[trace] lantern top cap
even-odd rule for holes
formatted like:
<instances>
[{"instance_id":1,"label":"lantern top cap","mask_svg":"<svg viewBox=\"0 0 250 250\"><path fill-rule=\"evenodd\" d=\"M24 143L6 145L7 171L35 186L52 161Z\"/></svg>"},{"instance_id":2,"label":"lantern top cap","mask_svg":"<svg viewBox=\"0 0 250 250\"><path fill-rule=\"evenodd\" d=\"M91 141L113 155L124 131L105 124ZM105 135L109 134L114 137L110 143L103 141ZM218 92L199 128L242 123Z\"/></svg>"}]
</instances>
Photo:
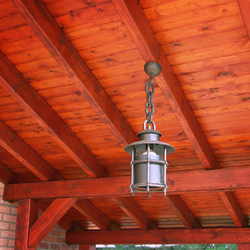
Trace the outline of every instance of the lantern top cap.
<instances>
[{"instance_id":1,"label":"lantern top cap","mask_svg":"<svg viewBox=\"0 0 250 250\"><path fill-rule=\"evenodd\" d=\"M138 133L138 137L142 138L141 137L141 135L154 134L159 136L160 138L162 134L158 131L154 129L145 129L143 130Z\"/></svg>"},{"instance_id":2,"label":"lantern top cap","mask_svg":"<svg viewBox=\"0 0 250 250\"><path fill-rule=\"evenodd\" d=\"M146 129L138 133L139 138L140 136L140 141L137 141L130 144L124 148L127 153L131 154L134 148L136 150L136 154L142 154L146 149L146 145L149 144L151 145L151 149L157 154L159 155L163 155L164 153L164 149L167 148L167 154L169 154L175 151L175 148L172 146L164 142L159 141L159 139L161 135L161 133L156 130Z\"/></svg>"}]
</instances>

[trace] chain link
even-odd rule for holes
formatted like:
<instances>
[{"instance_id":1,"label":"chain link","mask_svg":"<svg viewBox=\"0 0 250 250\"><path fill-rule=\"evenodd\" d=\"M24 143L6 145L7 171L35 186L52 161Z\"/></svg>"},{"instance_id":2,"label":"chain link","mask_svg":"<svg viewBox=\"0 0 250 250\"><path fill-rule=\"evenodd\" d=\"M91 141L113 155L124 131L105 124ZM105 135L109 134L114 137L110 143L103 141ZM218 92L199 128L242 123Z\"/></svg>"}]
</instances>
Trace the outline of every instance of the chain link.
<instances>
[{"instance_id":1,"label":"chain link","mask_svg":"<svg viewBox=\"0 0 250 250\"><path fill-rule=\"evenodd\" d=\"M146 83L145 87L145 91L147 95L146 98L145 112L146 114L146 123L147 121L148 125L150 124L154 124L153 121L154 108L153 99L153 94L155 93L154 78L153 74L152 73L149 77L149 81Z\"/></svg>"}]
</instances>

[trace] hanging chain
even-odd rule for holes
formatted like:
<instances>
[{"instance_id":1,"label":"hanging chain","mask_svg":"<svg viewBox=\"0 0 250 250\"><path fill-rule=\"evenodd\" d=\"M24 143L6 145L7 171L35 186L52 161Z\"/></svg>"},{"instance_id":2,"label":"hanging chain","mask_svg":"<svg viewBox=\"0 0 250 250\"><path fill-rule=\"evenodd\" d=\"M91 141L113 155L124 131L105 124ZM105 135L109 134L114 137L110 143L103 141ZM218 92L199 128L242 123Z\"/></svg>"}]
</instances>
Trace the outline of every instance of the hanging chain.
<instances>
[{"instance_id":1,"label":"hanging chain","mask_svg":"<svg viewBox=\"0 0 250 250\"><path fill-rule=\"evenodd\" d=\"M153 120L154 108L153 99L153 95L155 92L154 80L154 76L152 73L149 77L149 81L146 83L145 87L145 91L147 95L146 98L145 112L146 114L146 120L144 124L147 123L149 124L147 125L153 124L155 128L155 126ZM144 126L145 128L145 125Z\"/></svg>"}]
</instances>

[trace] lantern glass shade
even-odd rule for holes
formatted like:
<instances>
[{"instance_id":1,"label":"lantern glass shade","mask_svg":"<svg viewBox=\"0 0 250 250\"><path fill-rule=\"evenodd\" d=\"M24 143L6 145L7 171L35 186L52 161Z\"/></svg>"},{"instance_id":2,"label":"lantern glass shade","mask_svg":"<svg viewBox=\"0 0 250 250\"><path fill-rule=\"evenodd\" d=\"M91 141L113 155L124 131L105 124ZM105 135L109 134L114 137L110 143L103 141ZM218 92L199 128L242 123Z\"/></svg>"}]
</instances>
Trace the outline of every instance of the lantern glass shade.
<instances>
[{"instance_id":1,"label":"lantern glass shade","mask_svg":"<svg viewBox=\"0 0 250 250\"><path fill-rule=\"evenodd\" d=\"M158 141L161 135L157 130L151 130L147 129L140 132L138 135L140 137L140 141L131 144L125 147L125 151L131 154L131 183L130 187L132 192L147 192L150 197L151 192L163 192L165 195L167 190L166 179L166 170L168 165L167 160L167 154L172 153L175 149L170 145L166 143Z\"/></svg>"}]
</instances>

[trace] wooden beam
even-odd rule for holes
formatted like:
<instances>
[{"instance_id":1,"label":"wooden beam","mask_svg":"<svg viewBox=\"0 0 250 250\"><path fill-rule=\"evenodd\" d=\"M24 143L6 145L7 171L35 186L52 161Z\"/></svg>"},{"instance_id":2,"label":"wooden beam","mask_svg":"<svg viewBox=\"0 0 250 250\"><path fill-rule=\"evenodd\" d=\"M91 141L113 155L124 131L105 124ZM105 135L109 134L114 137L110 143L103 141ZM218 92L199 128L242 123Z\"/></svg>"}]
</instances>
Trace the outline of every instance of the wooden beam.
<instances>
[{"instance_id":1,"label":"wooden beam","mask_svg":"<svg viewBox=\"0 0 250 250\"><path fill-rule=\"evenodd\" d=\"M14 133L1 121L0 122L0 145L6 149L9 152L23 164L40 179L43 181L60 180L64 179L49 165L36 153L20 138Z\"/></svg>"},{"instance_id":2,"label":"wooden beam","mask_svg":"<svg viewBox=\"0 0 250 250\"><path fill-rule=\"evenodd\" d=\"M55 59L68 75L85 98L118 140L120 144L124 146L139 139L133 131L92 73L76 50L40 0L36 1L22 0L12 0L17 7L27 22L33 29L36 34ZM16 80L13 87L10 83L10 75L6 75L4 87L31 113L45 128L56 140L88 174L92 177L103 177L108 175L108 173L80 141L72 132L68 128L50 109L45 113L50 119L49 121L42 116L45 110L41 110L33 112L34 105L38 100L44 104L38 94L34 95L37 100L34 102L28 102L34 90L28 90L32 93L28 93L29 98L27 99L23 92L21 96L18 94L23 86L26 91L32 86L26 82L18 85ZM11 66L7 60L8 69L12 72L16 70ZM56 128L52 127L55 124L61 124ZM18 72L14 73L20 78ZM52 117L57 120L52 122ZM61 138L62 134L65 138ZM57 130L61 129L61 132Z\"/></svg>"},{"instance_id":3,"label":"wooden beam","mask_svg":"<svg viewBox=\"0 0 250 250\"><path fill-rule=\"evenodd\" d=\"M71 219L65 214L58 222L57 224L63 228L64 229L68 231L83 231L83 228L74 221ZM39 201L39 206L42 211L46 211L46 210L51 204L51 202L49 201ZM76 204L72 205L75 206L75 205Z\"/></svg>"},{"instance_id":4,"label":"wooden beam","mask_svg":"<svg viewBox=\"0 0 250 250\"><path fill-rule=\"evenodd\" d=\"M238 250L250 250L250 244L237 244Z\"/></svg>"},{"instance_id":5,"label":"wooden beam","mask_svg":"<svg viewBox=\"0 0 250 250\"><path fill-rule=\"evenodd\" d=\"M244 21L246 28L249 38L250 38L250 19L249 15L250 9L250 4L249 0L238 0L238 4L242 15L242 17Z\"/></svg>"},{"instance_id":6,"label":"wooden beam","mask_svg":"<svg viewBox=\"0 0 250 250\"><path fill-rule=\"evenodd\" d=\"M117 139L121 145L125 146L129 143L139 140L128 124L102 87L85 63L82 58L54 19L40 0L33 1L29 0L12 0L27 22L32 28L38 37L51 54L83 95L83 96L90 104Z\"/></svg>"},{"instance_id":7,"label":"wooden beam","mask_svg":"<svg viewBox=\"0 0 250 250\"><path fill-rule=\"evenodd\" d=\"M0 84L13 96L16 101L20 103L25 110L45 129L66 152L76 161L83 170L93 177L107 176L108 172L91 153L88 149L55 112L44 100L38 93L1 52L0 53Z\"/></svg>"},{"instance_id":8,"label":"wooden beam","mask_svg":"<svg viewBox=\"0 0 250 250\"><path fill-rule=\"evenodd\" d=\"M5 184L18 183L20 183L25 182L23 180L14 173L2 163L0 161L0 181ZM1 130L0 132L1 134Z\"/></svg>"},{"instance_id":9,"label":"wooden beam","mask_svg":"<svg viewBox=\"0 0 250 250\"><path fill-rule=\"evenodd\" d=\"M29 240L29 247L36 247L40 242L49 232L57 223L68 210L75 202L77 198L60 198L53 201L53 202L46 210L30 229Z\"/></svg>"},{"instance_id":10,"label":"wooden beam","mask_svg":"<svg viewBox=\"0 0 250 250\"><path fill-rule=\"evenodd\" d=\"M96 159L75 135L33 88L20 74L17 70L0 51L0 66L2 63L2 68L0 67L0 74L3 81L0 82L26 110L28 112L40 123L65 150L83 168L90 176L101 177L109 175L107 171ZM30 160L29 155L33 156L37 159L42 159L23 142L21 147L17 142L23 141L2 123L2 125L7 132L4 136L6 143L4 144L9 151L18 159L24 163L26 163L26 166L42 180L46 180L46 176L44 176L38 171L41 164L38 160L36 161L37 165L28 164ZM14 149L10 145L15 145L20 150L18 151ZM25 152L27 147L29 154ZM56 178L56 177L51 176L51 178ZM19 85L16 85L18 81ZM5 138L7 134L8 138ZM63 178L59 176L58 178ZM12 142L12 144L8 142Z\"/></svg>"},{"instance_id":11,"label":"wooden beam","mask_svg":"<svg viewBox=\"0 0 250 250\"><path fill-rule=\"evenodd\" d=\"M77 180L35 183L26 183L5 185L4 194L4 200L14 200L30 198L34 199L68 197L87 198L96 197L107 197L132 196L131 192L129 188L130 182L130 176L123 176L119 177L113 177ZM196 171L176 172L168 173L167 182L168 188L168 194L178 194L190 192L214 192L240 190L250 188L249 176L250 176L250 167L244 167L239 172L237 168L220 169L211 171Z\"/></svg>"},{"instance_id":12,"label":"wooden beam","mask_svg":"<svg viewBox=\"0 0 250 250\"><path fill-rule=\"evenodd\" d=\"M3 164L1 162L0 164L0 181L4 183L4 184L19 183L24 183L24 181L19 177ZM83 228L81 227L67 216L68 215L64 215L58 223L60 226L66 230L83 230ZM47 209L50 204L48 201L43 201L39 203L39 208L43 210L44 211Z\"/></svg>"},{"instance_id":13,"label":"wooden beam","mask_svg":"<svg viewBox=\"0 0 250 250\"><path fill-rule=\"evenodd\" d=\"M0 144L22 163L40 179L43 181L56 180L63 180L63 177L60 175L49 165L35 152L23 141L14 133L0 120ZM12 183L23 182L22 180L4 165L0 163L0 181L6 184ZM67 217L63 217L62 221L60 222L63 226L68 228L72 223L71 219ZM87 200L84 208L85 209L81 208L81 212L85 211L90 211L94 208L92 206L88 207ZM98 222L98 218L94 218L94 215L90 216L86 213L83 214L90 220L94 219L93 223ZM102 216L107 217L99 212L100 219ZM80 209L79 205L75 208ZM114 224L112 228L116 228Z\"/></svg>"},{"instance_id":14,"label":"wooden beam","mask_svg":"<svg viewBox=\"0 0 250 250\"><path fill-rule=\"evenodd\" d=\"M15 246L14 250L30 250L32 249L28 247L29 233L30 226L34 223L34 220L36 220L38 216L38 209L37 202L29 199L24 199L26 200L20 200L18 203L17 220L16 227Z\"/></svg>"},{"instance_id":15,"label":"wooden beam","mask_svg":"<svg viewBox=\"0 0 250 250\"><path fill-rule=\"evenodd\" d=\"M89 201L87 200L78 200L74 206L74 208L89 219L102 230L119 230L119 228L107 217L99 210Z\"/></svg>"},{"instance_id":16,"label":"wooden beam","mask_svg":"<svg viewBox=\"0 0 250 250\"><path fill-rule=\"evenodd\" d=\"M109 231L96 231L74 232L67 232L66 239L66 244L229 244L246 243L250 243L249 232L250 234L250 228L218 228L216 229L212 228L210 229L169 229L147 230L131 230Z\"/></svg>"},{"instance_id":17,"label":"wooden beam","mask_svg":"<svg viewBox=\"0 0 250 250\"><path fill-rule=\"evenodd\" d=\"M186 205L180 197L179 195L169 195L162 197L171 209L177 216L187 229L188 228L201 228L200 224L199 223L195 218Z\"/></svg>"},{"instance_id":18,"label":"wooden beam","mask_svg":"<svg viewBox=\"0 0 250 250\"><path fill-rule=\"evenodd\" d=\"M201 128L180 86L176 77L173 72L159 43L138 1L132 0L112 0L132 37L146 62L151 61L159 62L162 67L162 73L155 78L161 90L168 102L175 115L192 145L205 169L216 169L220 167Z\"/></svg>"},{"instance_id":19,"label":"wooden beam","mask_svg":"<svg viewBox=\"0 0 250 250\"><path fill-rule=\"evenodd\" d=\"M132 218L141 229L157 229L157 227L149 218L145 213L135 202L132 198L125 197L121 197L119 198L113 198L122 210L131 218Z\"/></svg>"},{"instance_id":20,"label":"wooden beam","mask_svg":"<svg viewBox=\"0 0 250 250\"><path fill-rule=\"evenodd\" d=\"M221 198L229 212L234 222L237 227L248 227L248 223L233 193L234 192L221 192L217 193L219 194Z\"/></svg>"},{"instance_id":21,"label":"wooden beam","mask_svg":"<svg viewBox=\"0 0 250 250\"><path fill-rule=\"evenodd\" d=\"M172 70L170 65L147 19L138 1L132 0L112 0L132 37L146 62L151 61L159 62L162 67L162 73L155 78L163 94L166 98L177 119L182 127L190 142L205 169L220 169L219 164L213 153L211 148L203 132L199 123L196 118L192 109L188 102L176 77ZM183 219L186 215L182 215L178 212L179 216ZM174 211L179 211L176 207ZM180 200L179 196L178 200Z\"/></svg>"},{"instance_id":22,"label":"wooden beam","mask_svg":"<svg viewBox=\"0 0 250 250\"><path fill-rule=\"evenodd\" d=\"M87 173L91 176L107 176L108 173L87 149L72 132L68 133L70 129L66 125L39 95L33 88L19 73L2 54L0 52L0 59L2 55L3 63L5 62L8 66L7 68L11 68L11 72L18 76L20 81L22 81L24 86L17 87L8 85L8 83L11 79L5 82L2 82L7 89L10 87L10 91L31 115L44 125L46 130L50 131L50 134L58 137L57 133L64 136L64 141L59 142L59 145L66 147L65 151L72 155L70 150L76 145L80 146L77 150L78 155L81 155L81 162L77 161L81 167L84 165L83 169L88 168ZM46 163L46 167L41 166L41 162L44 163L46 162L39 156L4 124L0 122L0 129L2 125L3 130L0 133L0 140L2 136L2 145L19 160L43 181L46 181L49 176L50 180L56 180L52 178L63 179ZM60 124L59 129L62 132L58 132L54 126L54 124ZM97 218L87 216L90 220L94 219L94 223L97 223ZM8 72L3 72L6 80L9 76ZM118 228L112 223L108 223L111 228ZM86 210L91 211L91 209L86 206L80 211ZM37 102L34 100L30 102L32 98L38 99ZM30 96L26 96L27 92L31 92ZM46 107L46 109L40 109L39 106ZM53 117L49 118L49 114ZM68 138L66 134L70 134ZM82 150L82 156L80 151L78 150ZM81 209L78 205L77 209ZM75 141L74 145L71 144ZM50 173L55 172L55 174ZM97 224L103 223L101 222Z\"/></svg>"}]
</instances>

